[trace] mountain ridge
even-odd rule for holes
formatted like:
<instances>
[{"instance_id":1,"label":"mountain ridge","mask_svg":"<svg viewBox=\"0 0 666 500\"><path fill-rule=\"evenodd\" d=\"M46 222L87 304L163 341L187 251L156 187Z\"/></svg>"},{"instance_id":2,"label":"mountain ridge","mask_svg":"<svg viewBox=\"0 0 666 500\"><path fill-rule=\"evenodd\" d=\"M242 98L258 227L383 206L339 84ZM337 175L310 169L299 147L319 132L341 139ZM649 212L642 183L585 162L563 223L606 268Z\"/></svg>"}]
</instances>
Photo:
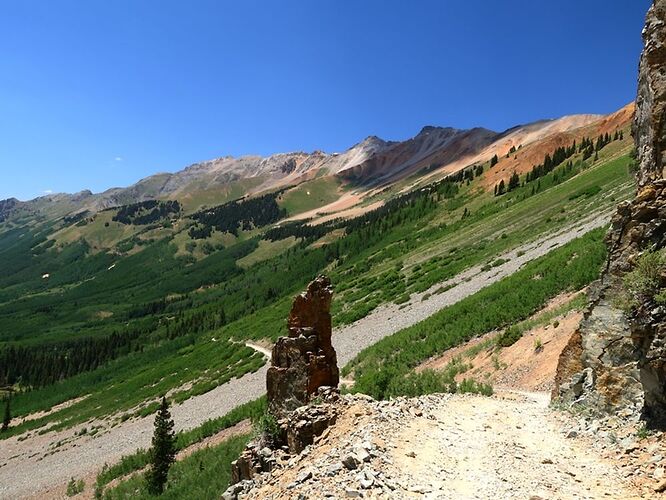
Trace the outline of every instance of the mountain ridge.
<instances>
[{"instance_id":1,"label":"mountain ridge","mask_svg":"<svg viewBox=\"0 0 666 500\"><path fill-rule=\"evenodd\" d=\"M228 155L193 163L175 172L158 172L125 187L113 187L98 193L85 189L76 193L54 193L23 201L12 198L3 201L2 216L5 220L18 210L60 216L87 211L96 212L106 209L154 199L197 198L197 193L227 191L228 199L241 198L295 186L313 179L332 176L338 181L364 193L413 177L445 176L473 164L488 162L495 154L503 158L511 148L519 148L558 134L568 134L591 127L604 128L604 124L621 114L621 119L615 123L616 128L625 125L633 112L633 102L618 111L607 115L581 114L541 120L515 126L500 133L480 126L467 129L426 125L415 135L402 141L388 141L372 134L342 152L327 153L319 150L311 152L297 151L272 154L268 156L248 155L237 157ZM198 209L204 204L193 203L190 211ZM509 167L522 171L520 166Z\"/></svg>"}]
</instances>

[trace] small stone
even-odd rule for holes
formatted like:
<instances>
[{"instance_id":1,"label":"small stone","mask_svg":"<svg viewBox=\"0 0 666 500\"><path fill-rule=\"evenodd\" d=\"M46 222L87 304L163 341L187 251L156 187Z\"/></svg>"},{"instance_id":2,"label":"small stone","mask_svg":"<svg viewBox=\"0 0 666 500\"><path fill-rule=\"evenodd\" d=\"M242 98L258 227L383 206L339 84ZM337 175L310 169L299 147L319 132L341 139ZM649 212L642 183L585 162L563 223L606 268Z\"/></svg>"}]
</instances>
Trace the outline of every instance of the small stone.
<instances>
[{"instance_id":1,"label":"small stone","mask_svg":"<svg viewBox=\"0 0 666 500\"><path fill-rule=\"evenodd\" d=\"M404 454L407 455L405 456L412 458L416 458L416 453L414 451L410 451Z\"/></svg>"},{"instance_id":2,"label":"small stone","mask_svg":"<svg viewBox=\"0 0 666 500\"><path fill-rule=\"evenodd\" d=\"M666 471L665 471L664 467L659 467L655 469L653 473L653 478L658 481L664 478L665 474Z\"/></svg>"},{"instance_id":3,"label":"small stone","mask_svg":"<svg viewBox=\"0 0 666 500\"><path fill-rule=\"evenodd\" d=\"M553 463L552 459L548 458L546 458L541 461L542 464L553 464Z\"/></svg>"},{"instance_id":4,"label":"small stone","mask_svg":"<svg viewBox=\"0 0 666 500\"><path fill-rule=\"evenodd\" d=\"M298 474L295 480L299 484L304 482L308 480L313 477L312 471L307 470L302 472Z\"/></svg>"},{"instance_id":5,"label":"small stone","mask_svg":"<svg viewBox=\"0 0 666 500\"><path fill-rule=\"evenodd\" d=\"M372 487L374 483L375 482L371 479L363 479L359 481L361 488L366 489L368 489Z\"/></svg>"},{"instance_id":6,"label":"small stone","mask_svg":"<svg viewBox=\"0 0 666 500\"><path fill-rule=\"evenodd\" d=\"M354 454L349 454L343 458L341 462L347 469L351 470L355 470L358 466L358 462Z\"/></svg>"},{"instance_id":7,"label":"small stone","mask_svg":"<svg viewBox=\"0 0 666 500\"><path fill-rule=\"evenodd\" d=\"M345 488L345 496L349 498L355 498L360 497L363 495L360 491L349 488Z\"/></svg>"},{"instance_id":8,"label":"small stone","mask_svg":"<svg viewBox=\"0 0 666 500\"><path fill-rule=\"evenodd\" d=\"M666 479L658 483L654 488L655 492L661 493L666 491Z\"/></svg>"},{"instance_id":9,"label":"small stone","mask_svg":"<svg viewBox=\"0 0 666 500\"><path fill-rule=\"evenodd\" d=\"M369 453L364 449L364 448L360 447L359 448L355 448L354 453L356 460L360 463L364 462L368 462L371 458Z\"/></svg>"},{"instance_id":10,"label":"small stone","mask_svg":"<svg viewBox=\"0 0 666 500\"><path fill-rule=\"evenodd\" d=\"M339 473L342 469L343 467L341 463L335 463L327 468L325 474L330 477L334 476Z\"/></svg>"},{"instance_id":11,"label":"small stone","mask_svg":"<svg viewBox=\"0 0 666 500\"><path fill-rule=\"evenodd\" d=\"M569 430L565 435L566 438L568 439L575 438L578 436L578 432L574 430Z\"/></svg>"}]
</instances>

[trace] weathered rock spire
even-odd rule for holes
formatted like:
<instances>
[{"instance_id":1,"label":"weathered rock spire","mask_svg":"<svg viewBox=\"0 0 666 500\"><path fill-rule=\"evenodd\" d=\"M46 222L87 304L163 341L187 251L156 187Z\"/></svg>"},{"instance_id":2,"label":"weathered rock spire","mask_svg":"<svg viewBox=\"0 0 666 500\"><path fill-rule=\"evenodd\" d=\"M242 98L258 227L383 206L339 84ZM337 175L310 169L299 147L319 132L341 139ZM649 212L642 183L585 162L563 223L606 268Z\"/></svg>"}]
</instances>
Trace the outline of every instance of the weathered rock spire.
<instances>
[{"instance_id":1,"label":"weathered rock spire","mask_svg":"<svg viewBox=\"0 0 666 500\"><path fill-rule=\"evenodd\" d=\"M655 0L647 15L645 27L643 33L644 49L642 53L639 67L638 92L636 103L636 112L633 128L633 134L635 139L639 165L637 176L639 188L644 186L650 182L664 177L663 171L666 161L666 91L666 2L662 0Z\"/></svg>"},{"instance_id":2,"label":"weathered rock spire","mask_svg":"<svg viewBox=\"0 0 666 500\"><path fill-rule=\"evenodd\" d=\"M332 291L330 279L324 276L319 276L309 284L306 291L295 298L288 320L289 336L280 338L273 347L271 364L267 374L267 393L269 408L275 416L280 417L300 406L305 405L321 386L337 387L339 380L339 373L336 354L331 342L332 331L330 310Z\"/></svg>"}]
</instances>

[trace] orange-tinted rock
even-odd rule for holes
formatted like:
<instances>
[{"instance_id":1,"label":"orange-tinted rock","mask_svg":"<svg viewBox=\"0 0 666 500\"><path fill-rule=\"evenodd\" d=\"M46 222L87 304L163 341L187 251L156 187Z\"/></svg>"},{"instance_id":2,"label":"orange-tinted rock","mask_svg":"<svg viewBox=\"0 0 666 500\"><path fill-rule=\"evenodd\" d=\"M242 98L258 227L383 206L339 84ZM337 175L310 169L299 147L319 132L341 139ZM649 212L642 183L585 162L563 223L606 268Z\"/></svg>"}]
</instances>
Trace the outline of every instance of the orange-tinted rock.
<instances>
[{"instance_id":1,"label":"orange-tinted rock","mask_svg":"<svg viewBox=\"0 0 666 500\"><path fill-rule=\"evenodd\" d=\"M295 298L288 320L289 336L280 338L273 347L271 364L267 374L267 393L269 409L275 416L280 417L300 406L307 404L320 386L337 387L339 380L339 373L336 354L331 342L332 331L330 309L332 294L330 279L324 276L320 276L309 284L306 291Z\"/></svg>"}]
</instances>

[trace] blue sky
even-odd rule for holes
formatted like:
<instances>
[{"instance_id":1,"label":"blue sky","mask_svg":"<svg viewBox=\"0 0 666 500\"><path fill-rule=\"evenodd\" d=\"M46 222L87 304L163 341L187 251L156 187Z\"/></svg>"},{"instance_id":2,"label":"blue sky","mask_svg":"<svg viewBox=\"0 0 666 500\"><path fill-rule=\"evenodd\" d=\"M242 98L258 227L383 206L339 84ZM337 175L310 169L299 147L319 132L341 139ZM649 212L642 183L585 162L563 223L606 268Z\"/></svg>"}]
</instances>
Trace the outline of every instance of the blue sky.
<instances>
[{"instance_id":1,"label":"blue sky","mask_svg":"<svg viewBox=\"0 0 666 500\"><path fill-rule=\"evenodd\" d=\"M97 192L113 186L123 186L159 171L175 171L197 161L225 155L261 154L297 150L342 151L370 134L393 140L409 138L427 124L464 128L478 126L499 130L538 119L577 113L609 113L634 100L641 28L650 0L562 0L555 2L528 0L303 0L299 1L147 0L0 0L0 199L15 196L23 200L49 192L72 192L87 188Z\"/></svg>"}]
</instances>

